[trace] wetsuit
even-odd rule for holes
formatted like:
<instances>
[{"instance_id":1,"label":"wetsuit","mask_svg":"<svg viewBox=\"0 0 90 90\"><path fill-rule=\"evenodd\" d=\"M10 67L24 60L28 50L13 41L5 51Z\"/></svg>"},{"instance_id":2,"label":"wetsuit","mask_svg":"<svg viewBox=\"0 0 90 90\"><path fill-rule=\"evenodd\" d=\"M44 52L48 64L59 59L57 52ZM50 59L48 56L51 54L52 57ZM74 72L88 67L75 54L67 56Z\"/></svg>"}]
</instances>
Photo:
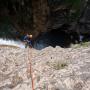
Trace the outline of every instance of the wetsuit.
<instances>
[{"instance_id":1,"label":"wetsuit","mask_svg":"<svg viewBox=\"0 0 90 90\"><path fill-rule=\"evenodd\" d=\"M26 35L25 37L24 35L24 40L23 41L27 42L26 46L27 48L27 46L32 47L32 42L30 38Z\"/></svg>"}]
</instances>

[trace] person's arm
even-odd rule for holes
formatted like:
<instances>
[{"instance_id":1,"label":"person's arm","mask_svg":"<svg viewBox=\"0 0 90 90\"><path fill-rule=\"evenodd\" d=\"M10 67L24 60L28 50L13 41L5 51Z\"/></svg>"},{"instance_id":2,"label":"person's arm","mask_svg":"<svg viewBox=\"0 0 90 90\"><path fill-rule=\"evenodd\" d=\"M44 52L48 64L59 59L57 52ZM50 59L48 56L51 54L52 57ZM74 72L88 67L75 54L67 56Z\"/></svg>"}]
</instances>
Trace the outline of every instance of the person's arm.
<instances>
[{"instance_id":1,"label":"person's arm","mask_svg":"<svg viewBox=\"0 0 90 90\"><path fill-rule=\"evenodd\" d=\"M27 36L25 36L23 40L25 42L27 42Z\"/></svg>"}]
</instances>

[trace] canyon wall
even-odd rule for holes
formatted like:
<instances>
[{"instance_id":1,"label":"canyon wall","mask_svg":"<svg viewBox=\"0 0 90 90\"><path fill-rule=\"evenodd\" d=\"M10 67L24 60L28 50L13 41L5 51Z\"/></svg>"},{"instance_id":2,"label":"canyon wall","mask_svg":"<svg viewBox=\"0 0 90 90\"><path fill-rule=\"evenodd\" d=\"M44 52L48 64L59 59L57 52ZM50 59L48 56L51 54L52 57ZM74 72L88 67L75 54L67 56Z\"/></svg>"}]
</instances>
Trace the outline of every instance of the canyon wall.
<instances>
[{"instance_id":1,"label":"canyon wall","mask_svg":"<svg viewBox=\"0 0 90 90\"><path fill-rule=\"evenodd\" d=\"M80 33L89 34L90 32L90 25L89 27L90 21L90 1L86 0L6 0L0 0L0 24L4 20L8 21L12 24L14 28L22 34L30 33L33 34L34 38L36 38L36 37L44 32L47 32L53 29L64 30L67 32L76 32Z\"/></svg>"}]
</instances>

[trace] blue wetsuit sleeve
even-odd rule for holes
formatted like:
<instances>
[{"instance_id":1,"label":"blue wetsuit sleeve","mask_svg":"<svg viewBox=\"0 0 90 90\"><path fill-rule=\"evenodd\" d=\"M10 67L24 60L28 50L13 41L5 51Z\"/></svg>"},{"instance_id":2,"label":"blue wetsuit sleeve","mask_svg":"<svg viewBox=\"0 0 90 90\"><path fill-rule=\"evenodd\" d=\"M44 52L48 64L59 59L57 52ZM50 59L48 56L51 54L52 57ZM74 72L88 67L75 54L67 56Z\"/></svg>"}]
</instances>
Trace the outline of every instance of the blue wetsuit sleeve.
<instances>
[{"instance_id":1,"label":"blue wetsuit sleeve","mask_svg":"<svg viewBox=\"0 0 90 90\"><path fill-rule=\"evenodd\" d=\"M24 36L23 40L27 40L27 36Z\"/></svg>"}]
</instances>

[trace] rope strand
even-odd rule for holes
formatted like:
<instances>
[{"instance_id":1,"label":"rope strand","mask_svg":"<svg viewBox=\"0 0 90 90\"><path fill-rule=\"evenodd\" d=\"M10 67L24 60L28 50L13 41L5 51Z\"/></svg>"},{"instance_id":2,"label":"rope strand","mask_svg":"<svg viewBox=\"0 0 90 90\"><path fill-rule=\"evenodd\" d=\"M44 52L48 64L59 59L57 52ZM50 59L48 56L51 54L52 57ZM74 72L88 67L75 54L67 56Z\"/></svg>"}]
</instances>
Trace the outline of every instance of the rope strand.
<instances>
[{"instance_id":1,"label":"rope strand","mask_svg":"<svg viewBox=\"0 0 90 90\"><path fill-rule=\"evenodd\" d=\"M30 75L31 75L32 90L34 90L34 79L33 79L33 73L32 73L32 63L31 62L33 61L30 59L30 56L31 56L32 59L32 54L30 55L30 53L29 53L29 49L28 50L29 69L30 69ZM29 55L30 55L30 56Z\"/></svg>"}]
</instances>

